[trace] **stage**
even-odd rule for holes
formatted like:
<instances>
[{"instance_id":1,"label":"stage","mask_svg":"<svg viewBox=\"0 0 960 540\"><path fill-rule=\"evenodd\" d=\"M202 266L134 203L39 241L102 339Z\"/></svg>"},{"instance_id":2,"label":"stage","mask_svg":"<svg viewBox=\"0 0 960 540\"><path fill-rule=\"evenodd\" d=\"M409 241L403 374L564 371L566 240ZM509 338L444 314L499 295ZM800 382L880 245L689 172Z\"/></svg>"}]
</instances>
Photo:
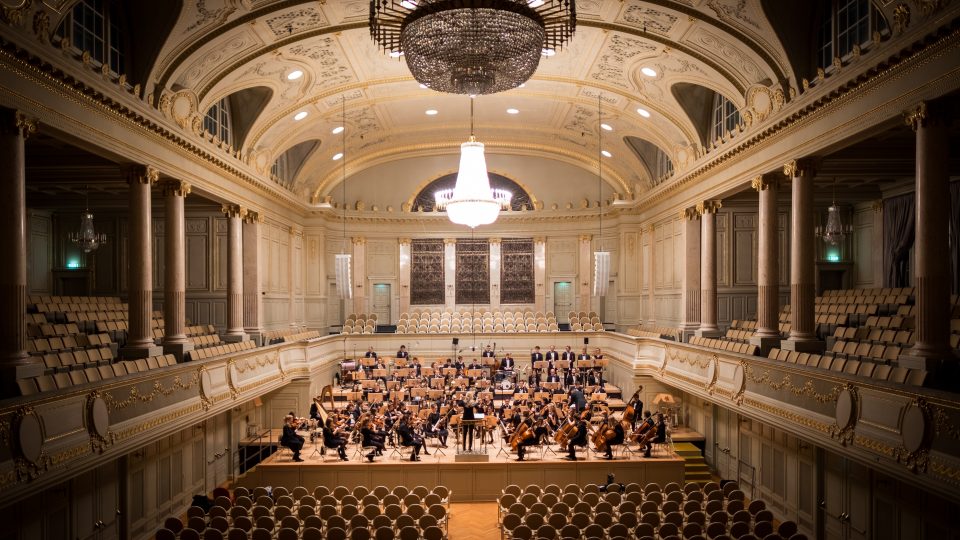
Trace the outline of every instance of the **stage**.
<instances>
[{"instance_id":1,"label":"stage","mask_svg":"<svg viewBox=\"0 0 960 540\"><path fill-rule=\"evenodd\" d=\"M454 502L494 501L506 485L551 484L604 484L609 473L615 474L617 482L657 483L684 482L684 460L664 447L655 448L652 458L643 458L637 453L621 453L619 449L615 452L616 459L609 461L579 447L577 454L579 459L575 462L562 459L563 455L553 444L554 455L548 450L542 458L539 448L531 449L524 462L517 462L515 454L505 455L509 445L501 453L499 443L489 445L485 453L490 461L476 462L455 461L456 449L451 446L443 451L447 455L437 455L434 443L429 446L430 456L421 456L421 462L410 462L408 457L399 458L390 447L373 463L369 463L350 445L346 451L351 460L344 462L339 460L335 451L328 449L323 457L314 452L314 445L308 442L301 452L304 462L293 462L289 450L277 451L237 480L237 485L249 487L262 486L306 487L311 490L318 485L355 487L361 485L371 488L381 485L391 488L399 484L410 487L444 485L452 490L452 498Z\"/></svg>"}]
</instances>

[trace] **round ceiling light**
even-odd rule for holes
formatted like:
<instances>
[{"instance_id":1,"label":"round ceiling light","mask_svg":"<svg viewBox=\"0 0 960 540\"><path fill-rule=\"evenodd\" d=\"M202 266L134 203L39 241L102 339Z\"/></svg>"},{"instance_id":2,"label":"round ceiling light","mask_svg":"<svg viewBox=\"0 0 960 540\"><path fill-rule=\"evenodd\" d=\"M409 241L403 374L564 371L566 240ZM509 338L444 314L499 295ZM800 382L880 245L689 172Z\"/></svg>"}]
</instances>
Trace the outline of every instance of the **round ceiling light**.
<instances>
[{"instance_id":1,"label":"round ceiling light","mask_svg":"<svg viewBox=\"0 0 960 540\"><path fill-rule=\"evenodd\" d=\"M292 81L301 78L303 75L303 71L299 70L294 70L287 75L287 79Z\"/></svg>"},{"instance_id":2,"label":"round ceiling light","mask_svg":"<svg viewBox=\"0 0 960 540\"><path fill-rule=\"evenodd\" d=\"M518 109L514 108L508 108L506 111L508 114L515 115L519 113L520 112Z\"/></svg>"},{"instance_id":3,"label":"round ceiling light","mask_svg":"<svg viewBox=\"0 0 960 540\"><path fill-rule=\"evenodd\" d=\"M307 117L309 113L306 111L299 111L294 117L294 121L299 121Z\"/></svg>"},{"instance_id":4,"label":"round ceiling light","mask_svg":"<svg viewBox=\"0 0 960 540\"><path fill-rule=\"evenodd\" d=\"M599 126L603 129L607 131L611 131L614 129L609 124L603 123Z\"/></svg>"},{"instance_id":5,"label":"round ceiling light","mask_svg":"<svg viewBox=\"0 0 960 540\"><path fill-rule=\"evenodd\" d=\"M602 150L601 153L603 156L608 158L612 157L612 155L609 151L605 150Z\"/></svg>"},{"instance_id":6,"label":"round ceiling light","mask_svg":"<svg viewBox=\"0 0 960 540\"><path fill-rule=\"evenodd\" d=\"M637 113L641 116L645 118L650 118L651 114L650 112L645 109L641 108L637 108Z\"/></svg>"},{"instance_id":7,"label":"round ceiling light","mask_svg":"<svg viewBox=\"0 0 960 540\"><path fill-rule=\"evenodd\" d=\"M438 111L434 109L429 109L425 111L425 114L429 116L433 116L438 114Z\"/></svg>"},{"instance_id":8,"label":"round ceiling light","mask_svg":"<svg viewBox=\"0 0 960 540\"><path fill-rule=\"evenodd\" d=\"M642 68L641 69L641 73L649 77L656 77L657 75L657 71L652 68L648 67L644 67Z\"/></svg>"},{"instance_id":9,"label":"round ceiling light","mask_svg":"<svg viewBox=\"0 0 960 540\"><path fill-rule=\"evenodd\" d=\"M332 160L336 161L341 159L343 157L343 153L337 153L332 156Z\"/></svg>"},{"instance_id":10,"label":"round ceiling light","mask_svg":"<svg viewBox=\"0 0 960 540\"><path fill-rule=\"evenodd\" d=\"M344 131L344 127L342 126L338 126L336 127L331 130L332 134L338 134Z\"/></svg>"}]
</instances>

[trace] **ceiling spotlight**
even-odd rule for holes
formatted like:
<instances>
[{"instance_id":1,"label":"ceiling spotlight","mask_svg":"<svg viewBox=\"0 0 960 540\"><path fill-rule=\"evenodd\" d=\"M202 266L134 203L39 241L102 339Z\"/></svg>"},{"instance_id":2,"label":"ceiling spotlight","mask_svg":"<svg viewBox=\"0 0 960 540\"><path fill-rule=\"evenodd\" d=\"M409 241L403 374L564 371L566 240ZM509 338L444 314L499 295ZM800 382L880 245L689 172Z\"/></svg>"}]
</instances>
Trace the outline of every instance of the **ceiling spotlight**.
<instances>
[{"instance_id":1,"label":"ceiling spotlight","mask_svg":"<svg viewBox=\"0 0 960 540\"><path fill-rule=\"evenodd\" d=\"M528 6L532 8L536 8L541 6L544 4L544 0L528 0Z\"/></svg>"},{"instance_id":2,"label":"ceiling spotlight","mask_svg":"<svg viewBox=\"0 0 960 540\"><path fill-rule=\"evenodd\" d=\"M428 89L429 87L425 84L422 83L418 86L422 89Z\"/></svg>"},{"instance_id":3,"label":"ceiling spotlight","mask_svg":"<svg viewBox=\"0 0 960 540\"><path fill-rule=\"evenodd\" d=\"M334 134L338 134L344 131L344 127L342 126L338 126L334 128L333 127L332 132Z\"/></svg>"},{"instance_id":4,"label":"ceiling spotlight","mask_svg":"<svg viewBox=\"0 0 960 540\"><path fill-rule=\"evenodd\" d=\"M518 88L524 88L526 86L525 83L523 83L519 85Z\"/></svg>"},{"instance_id":5,"label":"ceiling spotlight","mask_svg":"<svg viewBox=\"0 0 960 540\"><path fill-rule=\"evenodd\" d=\"M612 155L609 151L605 150L602 150L601 153L603 156L608 158L612 157Z\"/></svg>"},{"instance_id":6,"label":"ceiling spotlight","mask_svg":"<svg viewBox=\"0 0 960 540\"><path fill-rule=\"evenodd\" d=\"M541 52L542 56L548 57L552 57L556 54L556 50L551 48L543 48Z\"/></svg>"},{"instance_id":7,"label":"ceiling spotlight","mask_svg":"<svg viewBox=\"0 0 960 540\"><path fill-rule=\"evenodd\" d=\"M299 121L307 117L309 113L306 111L302 111L297 113L294 117L294 121Z\"/></svg>"},{"instance_id":8,"label":"ceiling spotlight","mask_svg":"<svg viewBox=\"0 0 960 540\"><path fill-rule=\"evenodd\" d=\"M519 113L519 110L514 108L508 108L506 111L508 114L515 115Z\"/></svg>"},{"instance_id":9,"label":"ceiling spotlight","mask_svg":"<svg viewBox=\"0 0 960 540\"><path fill-rule=\"evenodd\" d=\"M300 70L295 70L293 71L287 75L287 79L292 81L300 78L303 76L303 72Z\"/></svg>"},{"instance_id":10,"label":"ceiling spotlight","mask_svg":"<svg viewBox=\"0 0 960 540\"><path fill-rule=\"evenodd\" d=\"M402 51L391 51L388 55L392 58L398 58L404 54L404 52Z\"/></svg>"},{"instance_id":11,"label":"ceiling spotlight","mask_svg":"<svg viewBox=\"0 0 960 540\"><path fill-rule=\"evenodd\" d=\"M637 108L637 113L641 116L645 118L649 118L652 114L650 112L642 108Z\"/></svg>"},{"instance_id":12,"label":"ceiling spotlight","mask_svg":"<svg viewBox=\"0 0 960 540\"><path fill-rule=\"evenodd\" d=\"M425 111L425 114L429 116L437 115L438 113L438 111L434 109L430 109Z\"/></svg>"},{"instance_id":13,"label":"ceiling spotlight","mask_svg":"<svg viewBox=\"0 0 960 540\"><path fill-rule=\"evenodd\" d=\"M337 153L333 155L332 160L336 161L341 159L343 157L343 153Z\"/></svg>"},{"instance_id":14,"label":"ceiling spotlight","mask_svg":"<svg viewBox=\"0 0 960 540\"><path fill-rule=\"evenodd\" d=\"M400 3L402 7L406 8L411 10L416 9L417 4L415 0L402 0Z\"/></svg>"},{"instance_id":15,"label":"ceiling spotlight","mask_svg":"<svg viewBox=\"0 0 960 540\"><path fill-rule=\"evenodd\" d=\"M611 131L614 129L609 124L603 123L599 126L603 129L607 131Z\"/></svg>"},{"instance_id":16,"label":"ceiling spotlight","mask_svg":"<svg viewBox=\"0 0 960 540\"><path fill-rule=\"evenodd\" d=\"M642 68L641 69L641 73L649 77L656 77L657 75L657 71L652 68L648 67L644 67Z\"/></svg>"}]
</instances>

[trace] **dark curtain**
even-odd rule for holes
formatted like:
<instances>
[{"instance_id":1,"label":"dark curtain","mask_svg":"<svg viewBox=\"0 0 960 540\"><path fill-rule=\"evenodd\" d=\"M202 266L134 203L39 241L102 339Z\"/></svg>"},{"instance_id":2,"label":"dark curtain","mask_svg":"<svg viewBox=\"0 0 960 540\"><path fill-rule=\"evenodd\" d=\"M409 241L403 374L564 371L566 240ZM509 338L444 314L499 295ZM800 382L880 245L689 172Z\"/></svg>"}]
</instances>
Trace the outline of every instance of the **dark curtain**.
<instances>
[{"instance_id":1,"label":"dark curtain","mask_svg":"<svg viewBox=\"0 0 960 540\"><path fill-rule=\"evenodd\" d=\"M883 205L883 220L884 260L886 264L886 274L884 279L886 287L908 287L909 253L914 243L915 227L915 195L911 193L901 196L885 199Z\"/></svg>"},{"instance_id":2,"label":"dark curtain","mask_svg":"<svg viewBox=\"0 0 960 540\"><path fill-rule=\"evenodd\" d=\"M951 199L949 229L949 236L951 271L951 293L956 294L960 294L960 182L952 182L950 185L950 193Z\"/></svg>"}]
</instances>

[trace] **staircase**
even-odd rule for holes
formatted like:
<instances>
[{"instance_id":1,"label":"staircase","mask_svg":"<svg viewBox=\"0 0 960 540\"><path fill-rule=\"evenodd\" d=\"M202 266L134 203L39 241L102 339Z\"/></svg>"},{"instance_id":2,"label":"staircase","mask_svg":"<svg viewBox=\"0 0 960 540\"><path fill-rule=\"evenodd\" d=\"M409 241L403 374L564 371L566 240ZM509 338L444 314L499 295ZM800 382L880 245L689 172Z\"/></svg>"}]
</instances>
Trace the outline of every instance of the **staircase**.
<instances>
[{"instance_id":1,"label":"staircase","mask_svg":"<svg viewBox=\"0 0 960 540\"><path fill-rule=\"evenodd\" d=\"M675 443L675 450L678 455L683 458L685 462L684 471L684 478L685 482L699 482L704 483L712 480L710 469L704 460L700 449L690 443L685 442Z\"/></svg>"}]
</instances>

